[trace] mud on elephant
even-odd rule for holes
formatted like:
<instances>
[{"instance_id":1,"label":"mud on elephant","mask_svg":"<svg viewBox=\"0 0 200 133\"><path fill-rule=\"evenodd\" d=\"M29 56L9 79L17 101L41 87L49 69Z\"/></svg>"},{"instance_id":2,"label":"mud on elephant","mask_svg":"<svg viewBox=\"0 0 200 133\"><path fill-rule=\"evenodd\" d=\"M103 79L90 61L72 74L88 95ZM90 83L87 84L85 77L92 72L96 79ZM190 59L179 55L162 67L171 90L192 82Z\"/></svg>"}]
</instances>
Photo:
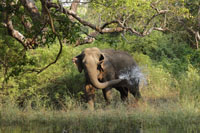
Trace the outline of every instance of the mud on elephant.
<instances>
[{"instance_id":1,"label":"mud on elephant","mask_svg":"<svg viewBox=\"0 0 200 133\"><path fill-rule=\"evenodd\" d=\"M88 103L90 108L92 109L94 108L94 104L95 90L98 89L102 89L105 100L109 103L110 101L110 92L112 88L115 88L120 92L121 98L123 101L127 99L129 91L136 99L137 100L142 97L139 91L139 81L135 81L133 85L123 79L119 78L121 73L128 68L136 67L137 65L133 59L132 56L125 52L117 50L107 49L101 50L95 47L91 48L87 48L83 50L81 54L73 58L73 61L76 65L80 73L81 73L83 69L85 73L86 82L85 87L86 99Z\"/></svg>"}]
</instances>

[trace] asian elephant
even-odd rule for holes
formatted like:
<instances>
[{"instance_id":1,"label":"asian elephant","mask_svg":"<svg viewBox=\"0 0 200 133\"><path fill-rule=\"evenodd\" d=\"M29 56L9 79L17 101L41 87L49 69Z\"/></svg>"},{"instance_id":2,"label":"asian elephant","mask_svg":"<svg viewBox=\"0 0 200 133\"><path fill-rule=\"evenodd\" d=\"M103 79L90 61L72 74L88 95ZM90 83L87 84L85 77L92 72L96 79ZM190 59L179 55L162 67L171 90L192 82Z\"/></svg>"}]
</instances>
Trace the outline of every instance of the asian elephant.
<instances>
[{"instance_id":1,"label":"asian elephant","mask_svg":"<svg viewBox=\"0 0 200 133\"><path fill-rule=\"evenodd\" d=\"M120 79L120 74L128 68L137 67L137 65L133 59L132 56L127 53L126 52L117 50L109 49L100 50L99 48L94 47L92 48L87 48L83 50L81 54L73 58L73 61L76 65L80 73L81 73L83 69L85 73L86 82L85 87L86 99L88 103L90 108L94 109L94 104L95 90L98 89L102 89L105 100L109 103L110 101L111 88L115 88L120 92L121 98L123 101L127 99L129 91L136 99L137 100L142 97L139 91L139 82L135 80L134 84L131 84L124 79Z\"/></svg>"}]
</instances>

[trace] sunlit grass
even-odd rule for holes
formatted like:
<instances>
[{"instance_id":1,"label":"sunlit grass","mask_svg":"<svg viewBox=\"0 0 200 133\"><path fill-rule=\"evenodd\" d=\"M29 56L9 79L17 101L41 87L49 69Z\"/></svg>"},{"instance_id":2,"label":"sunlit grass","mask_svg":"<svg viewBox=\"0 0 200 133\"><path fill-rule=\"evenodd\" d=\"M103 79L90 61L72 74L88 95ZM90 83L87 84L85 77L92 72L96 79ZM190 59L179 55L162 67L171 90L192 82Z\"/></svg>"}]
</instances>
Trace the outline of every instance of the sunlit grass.
<instances>
[{"instance_id":1,"label":"sunlit grass","mask_svg":"<svg viewBox=\"0 0 200 133\"><path fill-rule=\"evenodd\" d=\"M146 128L166 125L171 127L175 125L180 127L192 124L200 124L200 111L198 107L197 109L193 103L188 104L186 103L180 103L176 101L171 100L155 99L144 99L144 101L141 101L136 104L134 103L125 104L120 102L118 103L114 103L108 106L100 107L96 108L93 112L85 109L84 104L71 110L66 111L64 110L54 110L42 108L35 110L28 107L22 110L15 106L11 103L6 103L6 106L4 105L1 106L0 111L1 125L9 125L28 124L34 122L46 124L58 124L69 123L73 127L82 128L75 125L91 128L102 128L106 127L110 124L113 126L119 126L120 124L131 125L135 127L142 127Z\"/></svg>"}]
</instances>

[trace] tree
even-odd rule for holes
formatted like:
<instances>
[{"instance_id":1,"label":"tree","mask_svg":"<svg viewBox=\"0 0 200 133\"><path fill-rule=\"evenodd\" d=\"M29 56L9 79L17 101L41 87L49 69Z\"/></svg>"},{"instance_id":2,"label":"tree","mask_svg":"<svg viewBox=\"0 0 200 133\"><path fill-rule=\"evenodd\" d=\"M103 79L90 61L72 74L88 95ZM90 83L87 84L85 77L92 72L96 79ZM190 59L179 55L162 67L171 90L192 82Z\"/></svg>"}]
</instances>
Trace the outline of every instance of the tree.
<instances>
[{"instance_id":1,"label":"tree","mask_svg":"<svg viewBox=\"0 0 200 133\"><path fill-rule=\"evenodd\" d=\"M185 3L185 7L188 9L189 13L189 17L187 17L183 19L179 19L179 22L185 27L188 32L188 38L191 43L195 45L197 49L199 48L200 34L199 35L200 29L200 2L197 0L192 0L190 1L186 1Z\"/></svg>"},{"instance_id":2,"label":"tree","mask_svg":"<svg viewBox=\"0 0 200 133\"><path fill-rule=\"evenodd\" d=\"M57 8L60 8L58 4L51 3L50 4L46 5L48 1L43 0L39 1L27 0L4 0L0 2L1 16L1 27L3 30L7 30L7 34L18 41L23 46L25 50L29 49L33 49L39 46L46 44L52 43L56 41L56 37L59 40L60 48L59 52L55 60L48 65L43 68L39 70L33 70L39 73L50 66L52 64L56 63L62 51L62 40L65 39L69 42L73 42L78 34L77 35L79 28L79 24L76 23L70 20L68 16L64 15L58 11L57 12ZM51 4L51 7L52 6L56 6L55 8L50 11L50 7L47 7Z\"/></svg>"},{"instance_id":3,"label":"tree","mask_svg":"<svg viewBox=\"0 0 200 133\"><path fill-rule=\"evenodd\" d=\"M155 30L163 32L175 32L183 30L188 34L188 39L196 43L196 48L198 48L198 44L200 40L199 31L199 19L200 9L198 0L189 1L179 0L167 0L169 1L153 0L148 1L146 0L97 0L85 1L75 0L71 1L67 0L63 1L41 0L3 0L0 2L1 20L1 29L7 30L7 34L18 41L26 49L33 49L39 46L52 43L58 40L60 45L60 50L55 60L45 67L39 70L33 70L39 73L50 66L52 64L56 63L62 51L62 41L64 40L69 43L76 42L76 46L87 43L93 42L99 34L117 33L121 34L125 37L128 34L143 37L148 35ZM87 4L87 12L86 16L92 13L97 14L90 18L83 18L78 15L77 8L79 4ZM82 34L86 34L86 37L80 37L80 30ZM67 3L71 3L71 7L64 5ZM178 28L182 26L183 28ZM88 30L83 30L84 28Z\"/></svg>"},{"instance_id":4,"label":"tree","mask_svg":"<svg viewBox=\"0 0 200 133\"><path fill-rule=\"evenodd\" d=\"M71 7L71 10L63 7L63 3L59 2L53 2L45 0L40 0L40 3L32 0L18 0L20 1L12 0L7 1L2 1L1 6L4 20L3 23L7 29L9 34L18 41L26 48L32 48L40 43L41 37L47 39L47 32L45 35L45 30L49 31L48 26L51 25L51 31L53 31L51 20L55 21L57 27L55 29L62 33L62 38L69 37L67 38L73 37L73 33L69 33L70 37L64 34L65 32L62 31L61 24L65 23L65 28L70 28L75 23L71 23L76 20L81 24L90 28L101 34L105 33L122 32L127 32L127 31L139 36L144 36L150 34L153 30L166 31L165 27L160 25L156 26L151 23L155 17L165 14L170 10L166 9L158 9L155 5L157 4L153 1L149 2L140 0L136 1L128 0L113 1L109 0L105 2L104 1L96 0L91 1L89 4L91 8L89 10L99 10L96 12L102 12L102 23L100 27L90 22L83 19L76 14L77 6L77 2L81 2L78 0L74 0ZM138 25L142 23L143 30L137 31L140 27ZM65 18L65 22L59 19L59 15ZM130 24L136 20L136 25ZM20 26L20 31L15 29L15 27L19 28ZM17 21L17 24L13 24L13 21ZM52 39L56 36L51 35ZM121 12L118 12L121 8ZM116 10L112 10L115 8Z\"/></svg>"}]
</instances>

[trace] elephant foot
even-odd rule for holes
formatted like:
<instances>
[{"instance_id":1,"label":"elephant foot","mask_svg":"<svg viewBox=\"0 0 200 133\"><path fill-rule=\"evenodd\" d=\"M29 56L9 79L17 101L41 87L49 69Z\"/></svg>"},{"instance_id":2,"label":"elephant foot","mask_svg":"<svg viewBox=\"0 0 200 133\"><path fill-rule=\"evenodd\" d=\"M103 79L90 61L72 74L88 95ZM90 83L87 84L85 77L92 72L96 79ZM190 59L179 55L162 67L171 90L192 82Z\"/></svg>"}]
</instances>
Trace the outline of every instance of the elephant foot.
<instances>
[{"instance_id":1,"label":"elephant foot","mask_svg":"<svg viewBox=\"0 0 200 133\"><path fill-rule=\"evenodd\" d=\"M129 102L128 105L130 108L136 108L142 105L143 107L145 103L145 102L142 98L142 97L138 98L139 99L136 98L134 99Z\"/></svg>"},{"instance_id":2,"label":"elephant foot","mask_svg":"<svg viewBox=\"0 0 200 133\"><path fill-rule=\"evenodd\" d=\"M91 100L89 101L88 102L88 106L87 106L90 111L93 111L94 109L94 102L95 101Z\"/></svg>"},{"instance_id":3,"label":"elephant foot","mask_svg":"<svg viewBox=\"0 0 200 133\"><path fill-rule=\"evenodd\" d=\"M135 108L139 107L139 105L136 101L135 103L129 103L128 106L130 108Z\"/></svg>"},{"instance_id":4,"label":"elephant foot","mask_svg":"<svg viewBox=\"0 0 200 133\"><path fill-rule=\"evenodd\" d=\"M106 105L110 105L111 103L110 99L109 101L106 101Z\"/></svg>"},{"instance_id":5,"label":"elephant foot","mask_svg":"<svg viewBox=\"0 0 200 133\"><path fill-rule=\"evenodd\" d=\"M93 111L94 110L94 106L95 92L95 87L94 87L90 84L86 84L85 88L85 92L88 105L88 109Z\"/></svg>"}]
</instances>

